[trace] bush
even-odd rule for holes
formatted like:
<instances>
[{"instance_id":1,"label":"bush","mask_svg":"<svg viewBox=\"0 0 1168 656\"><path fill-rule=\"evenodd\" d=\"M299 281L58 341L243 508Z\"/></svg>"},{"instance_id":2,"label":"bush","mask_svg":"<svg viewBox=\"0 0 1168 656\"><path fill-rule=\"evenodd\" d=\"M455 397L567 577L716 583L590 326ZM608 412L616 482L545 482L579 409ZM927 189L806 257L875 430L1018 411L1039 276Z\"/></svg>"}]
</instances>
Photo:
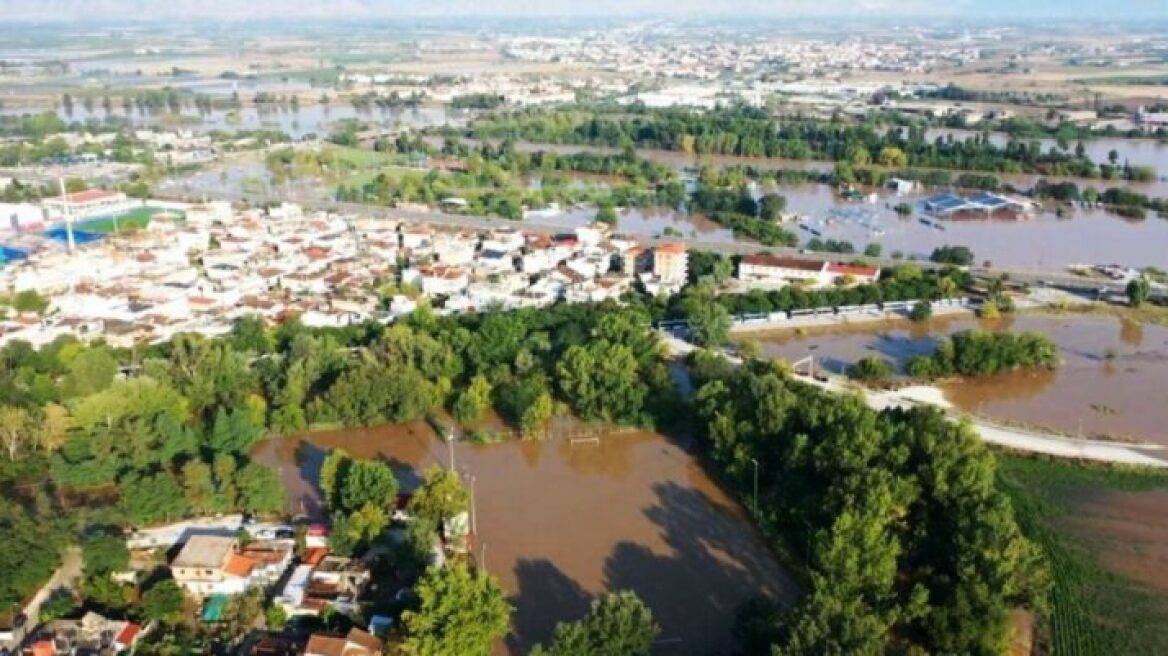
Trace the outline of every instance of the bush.
<instances>
[{"instance_id":1,"label":"bush","mask_svg":"<svg viewBox=\"0 0 1168 656\"><path fill-rule=\"evenodd\" d=\"M852 379L867 382L877 382L886 380L894 374L894 368L887 360L873 356L866 356L847 368L847 376Z\"/></svg>"},{"instance_id":2,"label":"bush","mask_svg":"<svg viewBox=\"0 0 1168 656\"><path fill-rule=\"evenodd\" d=\"M909 314L910 320L920 323L929 320L933 313L931 305L928 301L920 300L912 308Z\"/></svg>"}]
</instances>

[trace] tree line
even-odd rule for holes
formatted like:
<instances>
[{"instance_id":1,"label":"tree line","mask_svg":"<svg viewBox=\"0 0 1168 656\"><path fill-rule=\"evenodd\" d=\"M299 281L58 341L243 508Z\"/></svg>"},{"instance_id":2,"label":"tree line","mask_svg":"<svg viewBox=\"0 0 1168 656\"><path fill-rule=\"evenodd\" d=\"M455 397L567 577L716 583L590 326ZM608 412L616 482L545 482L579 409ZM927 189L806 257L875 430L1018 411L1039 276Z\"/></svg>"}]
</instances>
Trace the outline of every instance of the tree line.
<instances>
[{"instance_id":1,"label":"tree line","mask_svg":"<svg viewBox=\"0 0 1168 656\"><path fill-rule=\"evenodd\" d=\"M759 524L779 541L783 553L802 565L803 594L791 609L762 598L741 608L736 629L746 654L901 653L1002 654L1011 636L1010 612L1017 606L1046 607L1050 578L1038 549L1022 535L1008 500L995 486L995 459L966 425L950 423L938 409L872 411L856 396L833 396L795 380L776 364L752 360L736 369L716 354L698 351L690 359L690 370L698 387L693 403L703 453L751 508Z\"/></svg>"},{"instance_id":2,"label":"tree line","mask_svg":"<svg viewBox=\"0 0 1168 656\"><path fill-rule=\"evenodd\" d=\"M1049 337L1037 332L989 332L975 329L957 332L939 342L932 354L914 356L906 363L906 370L909 375L922 378L933 378L957 375L966 376L980 376L997 374L1021 368L1056 367L1059 360L1058 347Z\"/></svg>"},{"instance_id":3,"label":"tree line","mask_svg":"<svg viewBox=\"0 0 1168 656\"><path fill-rule=\"evenodd\" d=\"M857 166L916 167L1010 173L1030 173L1084 177L1117 177L1123 171L1113 163L1094 163L1080 147L1073 151L1053 148L1043 152L1040 142L1011 139L1003 146L994 145L987 134L972 135L964 140L948 135L931 140L925 138L925 128L917 126L883 128L875 122L845 123L837 118L829 120L795 117L776 120L764 110L744 106L724 107L700 113L680 109L614 108L598 106L563 110L527 109L480 118L465 132L480 138L509 138L548 143L566 143L661 149L686 153L838 161Z\"/></svg>"}]
</instances>

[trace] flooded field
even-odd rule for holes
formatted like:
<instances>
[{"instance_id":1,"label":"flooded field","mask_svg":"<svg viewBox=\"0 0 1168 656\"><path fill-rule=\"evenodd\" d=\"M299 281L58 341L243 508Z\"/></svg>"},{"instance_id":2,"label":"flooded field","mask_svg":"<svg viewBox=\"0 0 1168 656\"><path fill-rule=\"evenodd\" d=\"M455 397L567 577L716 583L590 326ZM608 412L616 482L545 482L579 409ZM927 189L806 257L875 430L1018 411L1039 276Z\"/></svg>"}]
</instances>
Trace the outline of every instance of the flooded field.
<instances>
[{"instance_id":1,"label":"flooded field","mask_svg":"<svg viewBox=\"0 0 1168 656\"><path fill-rule=\"evenodd\" d=\"M1037 331L1050 337L1061 347L1062 367L1053 371L1020 372L944 384L946 399L963 410L1012 422L1045 427L1073 434L1117 436L1168 445L1168 337L1168 327L1127 323L1111 317L1025 315L989 322L967 319L938 320L922 325L906 323L813 330L801 336L790 331L755 335L767 353L794 361L807 356L812 346L825 367L838 373L863 356L876 355L901 364L914 355L931 351L939 336L975 327L991 330Z\"/></svg>"},{"instance_id":2,"label":"flooded field","mask_svg":"<svg viewBox=\"0 0 1168 656\"><path fill-rule=\"evenodd\" d=\"M714 483L684 449L657 435L633 433L603 436L598 443L575 443L557 438L544 442L506 442L491 446L456 445L457 468L475 476L478 522L487 568L498 577L515 604L514 630L501 651L518 654L549 638L556 621L583 616L592 597L607 590L633 589L649 604L676 654L730 653L732 646L730 630L736 605L757 594L767 594L790 601L794 587L736 503ZM385 459L393 465L406 488L417 484L419 471L430 464L448 464L448 449L422 421L403 426L319 433L262 442L252 456L280 470L294 511L320 515L319 495L315 483L321 462L329 449L342 448L357 456Z\"/></svg>"},{"instance_id":3,"label":"flooded field","mask_svg":"<svg viewBox=\"0 0 1168 656\"><path fill-rule=\"evenodd\" d=\"M821 234L816 235L804 228L793 226L803 243L814 237L851 241L859 252L870 242L881 243L886 256L898 250L906 255L926 258L936 247L948 244L969 246L980 261L989 260L995 265L1047 267L1089 263L1120 262L1134 266L1163 266L1168 260L1163 245L1168 243L1168 221L1152 215L1142 221L1129 221L1103 211L1078 209L1062 219L1051 212L1043 212L1022 220L1003 218L956 220L929 220L929 224L922 223L921 195L899 196L881 191L877 203L847 201L825 184L781 185L777 190L788 198L788 211L808 217L800 224ZM900 218L891 207L902 202L918 205L918 210L912 217Z\"/></svg>"}]
</instances>

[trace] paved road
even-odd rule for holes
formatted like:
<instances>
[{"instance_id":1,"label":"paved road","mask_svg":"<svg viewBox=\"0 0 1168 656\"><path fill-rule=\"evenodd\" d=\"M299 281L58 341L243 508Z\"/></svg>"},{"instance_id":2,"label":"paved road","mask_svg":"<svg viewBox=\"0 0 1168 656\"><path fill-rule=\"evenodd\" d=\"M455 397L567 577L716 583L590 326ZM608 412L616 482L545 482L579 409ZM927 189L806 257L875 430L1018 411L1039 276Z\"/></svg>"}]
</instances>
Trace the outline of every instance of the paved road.
<instances>
[{"instance_id":1,"label":"paved road","mask_svg":"<svg viewBox=\"0 0 1168 656\"><path fill-rule=\"evenodd\" d=\"M1160 445L1141 445L1073 439L1058 435L997 425L983 419L958 414L946 408L950 416L955 419L965 418L969 420L975 432L985 442L1009 449L1064 458L1072 458L1117 464L1168 467L1168 456ZM877 411L895 407L908 408L923 404L935 404L935 395L907 390L879 392L865 390L861 392L868 406ZM850 393L857 389L842 379L834 377L825 382L806 378L799 379L833 393ZM661 336L668 350L675 356L682 356L694 350L694 345L667 334ZM740 364L741 360L731 357L732 362Z\"/></svg>"}]
</instances>

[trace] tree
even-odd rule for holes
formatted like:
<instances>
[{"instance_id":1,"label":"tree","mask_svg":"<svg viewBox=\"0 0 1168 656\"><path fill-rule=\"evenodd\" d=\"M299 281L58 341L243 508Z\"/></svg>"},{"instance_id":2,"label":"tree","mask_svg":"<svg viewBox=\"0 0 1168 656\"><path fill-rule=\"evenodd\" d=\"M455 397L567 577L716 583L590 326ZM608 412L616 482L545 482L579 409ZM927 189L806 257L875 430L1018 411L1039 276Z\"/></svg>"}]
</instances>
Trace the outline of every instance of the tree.
<instances>
[{"instance_id":1,"label":"tree","mask_svg":"<svg viewBox=\"0 0 1168 656\"><path fill-rule=\"evenodd\" d=\"M625 591L607 594L592 603L589 614L579 622L557 624L551 645L546 648L539 646L532 652L533 656L647 656L651 653L653 643L660 631L649 608L632 592Z\"/></svg>"},{"instance_id":2,"label":"tree","mask_svg":"<svg viewBox=\"0 0 1168 656\"><path fill-rule=\"evenodd\" d=\"M879 153L879 163L884 166L889 167L903 167L908 165L908 157L900 148L893 146L884 146Z\"/></svg>"},{"instance_id":3,"label":"tree","mask_svg":"<svg viewBox=\"0 0 1168 656\"><path fill-rule=\"evenodd\" d=\"M351 513L370 502L381 508L388 510L394 507L398 490L398 483L390 467L383 462L368 460L357 460L352 463L341 482L340 509Z\"/></svg>"},{"instance_id":4,"label":"tree","mask_svg":"<svg viewBox=\"0 0 1168 656\"><path fill-rule=\"evenodd\" d=\"M554 413L554 401L549 393L542 391L522 413L520 421L520 429L525 438L537 437L543 435Z\"/></svg>"},{"instance_id":5,"label":"tree","mask_svg":"<svg viewBox=\"0 0 1168 656\"><path fill-rule=\"evenodd\" d=\"M728 311L722 304L717 302L712 286L708 283L701 283L688 287L683 293L679 308L689 324L692 339L698 346L716 346L728 341L732 320Z\"/></svg>"},{"instance_id":6,"label":"tree","mask_svg":"<svg viewBox=\"0 0 1168 656\"><path fill-rule=\"evenodd\" d=\"M238 509L253 513L274 513L283 509L285 501L284 486L275 470L269 467L256 463L249 463L237 471L234 482L238 497L237 505Z\"/></svg>"},{"instance_id":7,"label":"tree","mask_svg":"<svg viewBox=\"0 0 1168 656\"><path fill-rule=\"evenodd\" d=\"M109 535L96 535L82 541L81 546L87 576L102 576L114 572L123 570L128 566L130 555L124 539L119 536Z\"/></svg>"},{"instance_id":8,"label":"tree","mask_svg":"<svg viewBox=\"0 0 1168 656\"><path fill-rule=\"evenodd\" d=\"M1133 307L1139 307L1147 301L1150 293L1150 284L1146 278L1141 276L1133 279L1126 285L1126 293L1129 303Z\"/></svg>"},{"instance_id":9,"label":"tree","mask_svg":"<svg viewBox=\"0 0 1168 656\"><path fill-rule=\"evenodd\" d=\"M288 621L288 617L286 612L282 606L273 604L266 609L265 616L265 623L268 630L273 631L282 631L285 627Z\"/></svg>"},{"instance_id":10,"label":"tree","mask_svg":"<svg viewBox=\"0 0 1168 656\"><path fill-rule=\"evenodd\" d=\"M183 591L173 579L165 579L156 583L142 595L141 610L144 617L172 626L182 622L184 598Z\"/></svg>"},{"instance_id":11,"label":"tree","mask_svg":"<svg viewBox=\"0 0 1168 656\"><path fill-rule=\"evenodd\" d=\"M936 247L930 256L930 261L943 264L949 264L957 266L971 266L976 259L971 249L965 246L946 246Z\"/></svg>"},{"instance_id":12,"label":"tree","mask_svg":"<svg viewBox=\"0 0 1168 656\"><path fill-rule=\"evenodd\" d=\"M618 221L618 216L614 205L608 202L598 204L597 211L594 220L595 222L610 225L616 225Z\"/></svg>"},{"instance_id":13,"label":"tree","mask_svg":"<svg viewBox=\"0 0 1168 656\"><path fill-rule=\"evenodd\" d=\"M877 382L885 380L893 375L894 371L892 366L888 361L878 357L872 356L866 356L848 367L847 372L848 377L857 380L868 382Z\"/></svg>"},{"instance_id":14,"label":"tree","mask_svg":"<svg viewBox=\"0 0 1168 656\"><path fill-rule=\"evenodd\" d=\"M882 244L875 242L871 242L865 248L864 255L868 257L877 258L881 257L882 253Z\"/></svg>"},{"instance_id":15,"label":"tree","mask_svg":"<svg viewBox=\"0 0 1168 656\"><path fill-rule=\"evenodd\" d=\"M187 504L194 513L199 514L211 511L215 505L215 487L210 466L201 460L190 460L182 466L182 485L185 499Z\"/></svg>"},{"instance_id":16,"label":"tree","mask_svg":"<svg viewBox=\"0 0 1168 656\"><path fill-rule=\"evenodd\" d=\"M920 300L915 303L910 312L909 316L910 320L920 323L928 320L932 315L932 310L931 303L925 300Z\"/></svg>"},{"instance_id":17,"label":"tree","mask_svg":"<svg viewBox=\"0 0 1168 656\"><path fill-rule=\"evenodd\" d=\"M210 449L215 453L224 453L241 454L247 451L262 434L262 430L252 423L247 411L242 408L230 411L220 407L215 416L209 443Z\"/></svg>"},{"instance_id":18,"label":"tree","mask_svg":"<svg viewBox=\"0 0 1168 656\"><path fill-rule=\"evenodd\" d=\"M319 476L319 485L326 503L331 506L340 505L341 483L353 461L347 452L341 449L334 449L324 458Z\"/></svg>"},{"instance_id":19,"label":"tree","mask_svg":"<svg viewBox=\"0 0 1168 656\"><path fill-rule=\"evenodd\" d=\"M106 349L101 347L92 347L82 351L73 358L68 365L69 371L63 383L63 394L70 397L79 396L87 396L104 390L111 385L118 371L118 363Z\"/></svg>"},{"instance_id":20,"label":"tree","mask_svg":"<svg viewBox=\"0 0 1168 656\"><path fill-rule=\"evenodd\" d=\"M492 387L486 376L479 374L472 378L469 385L458 397L452 409L453 415L459 422L468 423L480 419L485 411L490 408L490 398Z\"/></svg>"},{"instance_id":21,"label":"tree","mask_svg":"<svg viewBox=\"0 0 1168 656\"><path fill-rule=\"evenodd\" d=\"M404 611L402 618L406 636L403 648L413 656L447 656L454 653L463 656L490 656L495 642L509 632L511 608L502 589L493 577L481 572L471 572L466 565L456 563L446 567L430 567L416 585L419 602L419 609Z\"/></svg>"},{"instance_id":22,"label":"tree","mask_svg":"<svg viewBox=\"0 0 1168 656\"><path fill-rule=\"evenodd\" d=\"M50 304L49 300L41 295L35 290L23 290L16 293L12 300L12 308L18 312L27 313L43 314Z\"/></svg>"},{"instance_id":23,"label":"tree","mask_svg":"<svg viewBox=\"0 0 1168 656\"><path fill-rule=\"evenodd\" d=\"M762 196L760 200L760 218L764 220L773 222L780 221L787 206L787 198L781 194L775 193L767 193Z\"/></svg>"},{"instance_id":24,"label":"tree","mask_svg":"<svg viewBox=\"0 0 1168 656\"><path fill-rule=\"evenodd\" d=\"M455 472L433 464L424 471L424 482L414 493L410 500L410 511L412 515L427 519L437 524L467 511L469 507L469 495L459 475Z\"/></svg>"},{"instance_id":25,"label":"tree","mask_svg":"<svg viewBox=\"0 0 1168 656\"><path fill-rule=\"evenodd\" d=\"M557 382L566 400L584 419L633 422L640 418L648 388L640 374L637 360L629 347L602 339L586 346L576 345L568 348L557 366Z\"/></svg>"},{"instance_id":26,"label":"tree","mask_svg":"<svg viewBox=\"0 0 1168 656\"><path fill-rule=\"evenodd\" d=\"M27 410L21 407L3 406L0 410L0 442L3 446L10 461L16 461L21 451L31 445L31 418Z\"/></svg>"},{"instance_id":27,"label":"tree","mask_svg":"<svg viewBox=\"0 0 1168 656\"><path fill-rule=\"evenodd\" d=\"M148 523L161 520L171 520L183 516L187 510L183 490L170 472L163 471L150 475L129 475L119 483L118 487L121 507L131 521L138 523Z\"/></svg>"}]
</instances>

